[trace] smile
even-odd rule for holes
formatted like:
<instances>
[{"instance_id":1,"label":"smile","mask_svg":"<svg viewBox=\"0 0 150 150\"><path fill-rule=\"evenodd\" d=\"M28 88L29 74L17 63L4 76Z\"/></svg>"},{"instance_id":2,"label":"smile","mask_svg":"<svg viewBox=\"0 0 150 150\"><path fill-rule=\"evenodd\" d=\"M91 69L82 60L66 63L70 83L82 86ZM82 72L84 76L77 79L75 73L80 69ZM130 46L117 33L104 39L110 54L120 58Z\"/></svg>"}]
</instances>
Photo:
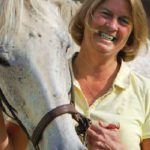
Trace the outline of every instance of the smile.
<instances>
[{"instance_id":1,"label":"smile","mask_svg":"<svg viewBox=\"0 0 150 150\"><path fill-rule=\"evenodd\" d=\"M98 32L98 34L101 38L111 41L115 42L117 40L116 37L112 36L113 35L109 35L107 34L102 32Z\"/></svg>"}]
</instances>

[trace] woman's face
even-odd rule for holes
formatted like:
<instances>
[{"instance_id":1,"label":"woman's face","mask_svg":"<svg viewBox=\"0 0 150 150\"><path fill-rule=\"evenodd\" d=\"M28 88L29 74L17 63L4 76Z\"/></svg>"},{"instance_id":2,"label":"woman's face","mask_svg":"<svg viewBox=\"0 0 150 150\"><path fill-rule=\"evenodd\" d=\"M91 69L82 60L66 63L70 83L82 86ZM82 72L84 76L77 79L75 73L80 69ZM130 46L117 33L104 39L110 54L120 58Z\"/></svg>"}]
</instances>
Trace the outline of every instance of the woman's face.
<instances>
[{"instance_id":1,"label":"woman's face","mask_svg":"<svg viewBox=\"0 0 150 150\"><path fill-rule=\"evenodd\" d=\"M81 46L85 47L85 49L91 49L91 50L95 49L104 54L110 54L116 56L119 51L125 46L128 39L132 31L133 27L131 12L131 8L127 0L105 0L95 11L92 16L92 25L91 23L92 28L96 29L96 31L94 31L90 30L85 24L84 37L83 42Z\"/></svg>"}]
</instances>

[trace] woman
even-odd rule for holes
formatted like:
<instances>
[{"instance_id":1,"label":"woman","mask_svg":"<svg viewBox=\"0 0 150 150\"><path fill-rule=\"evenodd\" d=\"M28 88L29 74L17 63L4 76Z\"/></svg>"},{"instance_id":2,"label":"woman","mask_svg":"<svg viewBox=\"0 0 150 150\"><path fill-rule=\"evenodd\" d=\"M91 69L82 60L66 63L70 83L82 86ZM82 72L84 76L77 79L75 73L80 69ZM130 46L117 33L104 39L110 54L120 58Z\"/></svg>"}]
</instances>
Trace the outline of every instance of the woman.
<instances>
[{"instance_id":1,"label":"woman","mask_svg":"<svg viewBox=\"0 0 150 150\"><path fill-rule=\"evenodd\" d=\"M0 107L0 150L25 150L27 145L28 141L27 137L23 130L16 124L12 122L9 122L5 124L3 116L1 109Z\"/></svg>"},{"instance_id":2,"label":"woman","mask_svg":"<svg viewBox=\"0 0 150 150\"><path fill-rule=\"evenodd\" d=\"M80 52L75 55L72 60L72 66L74 77L75 104L78 111L91 119L93 123L92 124L87 131L87 145L90 150L148 150L150 146L150 89L149 91L150 84L150 80L147 79L129 70L129 68L125 65L124 61L130 61L134 59L138 52L140 45L146 42L147 36L146 16L140 0L85 0L83 5L72 21L70 27L70 31L74 40L80 47Z\"/></svg>"},{"instance_id":3,"label":"woman","mask_svg":"<svg viewBox=\"0 0 150 150\"><path fill-rule=\"evenodd\" d=\"M5 124L3 116L1 109L0 107L0 150L25 150L27 145L28 141L27 137L23 130L16 124L12 122L6 122Z\"/></svg>"}]
</instances>

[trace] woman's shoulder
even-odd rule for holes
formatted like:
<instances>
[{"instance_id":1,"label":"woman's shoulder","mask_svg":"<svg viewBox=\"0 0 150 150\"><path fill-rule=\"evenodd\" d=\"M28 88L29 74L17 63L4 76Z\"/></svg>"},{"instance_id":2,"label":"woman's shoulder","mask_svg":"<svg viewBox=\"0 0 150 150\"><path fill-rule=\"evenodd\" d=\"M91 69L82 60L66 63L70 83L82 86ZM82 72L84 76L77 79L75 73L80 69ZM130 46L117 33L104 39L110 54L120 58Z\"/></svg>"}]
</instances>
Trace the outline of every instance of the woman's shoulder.
<instances>
[{"instance_id":1,"label":"woman's shoulder","mask_svg":"<svg viewBox=\"0 0 150 150\"><path fill-rule=\"evenodd\" d=\"M150 87L150 78L146 77L147 76L141 75L141 74L137 72L132 70L131 73L130 79L132 83L135 83L133 84L137 85L145 90L146 90L146 89L150 91L149 89Z\"/></svg>"},{"instance_id":2,"label":"woman's shoulder","mask_svg":"<svg viewBox=\"0 0 150 150\"><path fill-rule=\"evenodd\" d=\"M148 75L143 75L145 74L140 72L142 71L136 70L129 65L123 61L121 63L121 67L120 71L121 69L120 73L121 71L120 75L125 77L129 78L130 82L130 83L138 85L144 86L146 87L147 85L149 89L150 85L150 77L146 76Z\"/></svg>"},{"instance_id":3,"label":"woman's shoulder","mask_svg":"<svg viewBox=\"0 0 150 150\"><path fill-rule=\"evenodd\" d=\"M145 83L146 81L146 83L150 83L150 78L147 77L135 71L131 70L131 76L133 76L137 81Z\"/></svg>"}]
</instances>

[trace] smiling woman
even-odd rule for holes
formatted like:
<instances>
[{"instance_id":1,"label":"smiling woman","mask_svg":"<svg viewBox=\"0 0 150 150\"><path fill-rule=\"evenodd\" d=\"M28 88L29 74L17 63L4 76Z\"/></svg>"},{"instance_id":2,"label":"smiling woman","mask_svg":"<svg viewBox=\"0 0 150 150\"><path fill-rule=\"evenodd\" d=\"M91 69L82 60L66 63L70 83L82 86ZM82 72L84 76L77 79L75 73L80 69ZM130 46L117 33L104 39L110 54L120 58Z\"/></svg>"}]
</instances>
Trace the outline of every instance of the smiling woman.
<instances>
[{"instance_id":1,"label":"smiling woman","mask_svg":"<svg viewBox=\"0 0 150 150\"><path fill-rule=\"evenodd\" d=\"M87 137L86 141L89 149L92 150L104 149L119 150L147 150L150 146L150 93L149 88L150 84L150 80L130 70L124 62L131 61L136 57L141 45L146 44L148 35L148 30L146 16L144 9L140 0L85 0L81 8L72 20L70 26L70 31L74 40L80 47L80 51L74 55L70 63L72 67L72 72L74 76L75 105L78 111L93 121L87 132Z\"/></svg>"}]
</instances>

